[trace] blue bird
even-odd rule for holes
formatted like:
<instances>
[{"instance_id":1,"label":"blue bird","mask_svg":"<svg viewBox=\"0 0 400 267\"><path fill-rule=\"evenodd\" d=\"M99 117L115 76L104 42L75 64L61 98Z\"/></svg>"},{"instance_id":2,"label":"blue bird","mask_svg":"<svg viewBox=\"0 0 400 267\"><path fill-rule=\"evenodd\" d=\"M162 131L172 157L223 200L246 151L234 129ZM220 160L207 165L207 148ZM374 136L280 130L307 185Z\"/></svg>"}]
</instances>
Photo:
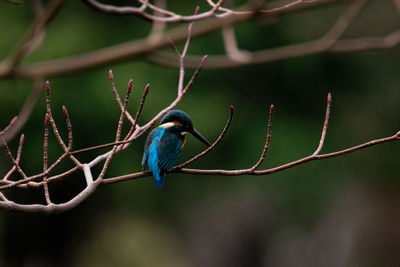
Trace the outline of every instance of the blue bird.
<instances>
[{"instance_id":1,"label":"blue bird","mask_svg":"<svg viewBox=\"0 0 400 267\"><path fill-rule=\"evenodd\" d=\"M142 162L143 170L146 164L153 173L155 186L159 188L163 186L165 173L166 171L174 166L178 158L181 153L186 140L185 134L189 133L191 134L205 144L211 147L211 145L193 126L191 119L185 112L178 110L170 110L162 119L159 126L151 131L146 140Z\"/></svg>"}]
</instances>

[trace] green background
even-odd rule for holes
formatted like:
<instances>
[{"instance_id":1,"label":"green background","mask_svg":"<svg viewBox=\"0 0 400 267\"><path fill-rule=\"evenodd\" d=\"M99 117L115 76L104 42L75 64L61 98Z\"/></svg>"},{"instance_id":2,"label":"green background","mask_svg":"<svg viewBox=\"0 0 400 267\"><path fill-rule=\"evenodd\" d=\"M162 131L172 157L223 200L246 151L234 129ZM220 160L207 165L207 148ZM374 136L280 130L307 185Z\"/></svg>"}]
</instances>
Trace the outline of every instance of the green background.
<instances>
[{"instance_id":1,"label":"green background","mask_svg":"<svg viewBox=\"0 0 400 267\"><path fill-rule=\"evenodd\" d=\"M28 214L6 211L0 211L0 266L398 266L400 241L399 191L399 143L378 145L346 156L312 162L268 176L250 176L230 177L169 174L163 189L156 189L150 177L103 186L76 208L63 214L53 215ZM233 123L223 142L212 152L191 167L207 169L239 169L251 167L258 159L265 141L269 106L274 103L275 113L271 147L261 169L277 166L311 154L318 146L328 91L333 95L332 111L324 152L332 152L378 138L392 135L399 130L400 68L400 50L396 47L391 49L338 54L325 53L269 63L225 69L203 69L184 99L177 107L189 113L196 128L210 141L215 140L225 124L231 103L236 109ZM62 135L67 138L61 108L65 104L72 119L75 149L106 143L114 139L119 111L108 81L108 69L113 70L117 87L122 95L130 78L134 81L129 110L135 112L146 84L151 83L150 91L140 119L141 125L176 98L178 69L147 62L143 57L121 63L57 77L50 77L53 113ZM47 60L80 54L146 36L151 28L150 24L136 17L107 15L93 10L80 1L68 1L48 27L46 38L40 48L26 58L23 63ZM345 9L346 5L336 4L289 14L273 24L263 22L240 24L235 28L240 47L251 51L319 38ZM400 16L391 1L370 1L357 20L346 33L345 37L384 35L399 27ZM29 0L20 5L0 1L0 59L6 59L34 18ZM45 111L43 93L22 132L26 135L21 165L28 174L40 173L42 161L43 121ZM32 87L32 81L12 79L0 81L0 128L4 127L19 111ZM139 171L145 135L126 150L113 158L106 176L111 177ZM84 176L77 174L50 185L51 198L55 203L65 202L77 194L84 186ZM220 32L213 32L200 38L193 38L188 54L209 55L224 53ZM22 203L44 202L41 189L7 191L7 196ZM190 158L204 149L204 144L190 136L179 162ZM187 14L201 1L186 2L174 1L170 9ZM51 161L55 161L62 151L51 133L49 153ZM5 154L0 154L0 174L5 174L12 166ZM87 162L106 149L79 155L80 161ZM66 160L55 172L62 172L73 165ZM18 145L17 138L9 143L15 152ZM187 80L193 71L187 70Z\"/></svg>"}]
</instances>

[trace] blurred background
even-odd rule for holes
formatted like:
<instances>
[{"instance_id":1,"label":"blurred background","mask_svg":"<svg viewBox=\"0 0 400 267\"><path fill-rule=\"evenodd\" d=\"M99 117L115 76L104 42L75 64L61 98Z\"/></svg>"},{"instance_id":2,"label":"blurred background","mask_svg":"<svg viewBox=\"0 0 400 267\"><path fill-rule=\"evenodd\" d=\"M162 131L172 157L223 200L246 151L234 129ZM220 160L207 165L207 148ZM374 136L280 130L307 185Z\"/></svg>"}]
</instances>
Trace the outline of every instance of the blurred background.
<instances>
[{"instance_id":1,"label":"blurred background","mask_svg":"<svg viewBox=\"0 0 400 267\"><path fill-rule=\"evenodd\" d=\"M168 174L163 189L157 189L150 177L103 186L79 206L69 212L55 215L27 214L0 210L0 266L238 266L400 266L400 186L399 143L388 143L336 158L312 162L268 176L253 177L249 176L229 177ZM339 54L326 53L262 64L224 69L203 69L188 93L178 107L190 115L196 128L209 140L215 140L226 123L229 105L235 105L235 114L233 123L223 142L212 152L194 164L193 168L243 169L253 165L258 159L265 141L269 106L274 103L275 113L270 150L261 168L265 169L289 162L311 154L318 145L328 91L333 97L331 116L324 152L332 152L374 139L392 135L399 130L400 70L400 48ZM108 69L113 70L117 87L122 95L130 78L135 80L129 110L135 112L146 84L150 82L151 88L139 123L144 123L175 99L179 69L155 64L141 58L86 71L49 78L52 85L52 109L62 135L66 137L61 107L66 104L72 121L75 149L106 143L113 140L120 112L108 82ZM22 62L27 63L76 55L146 36L151 28L151 24L137 17L108 15L93 10L80 1L68 1L50 24L43 44ZM320 38L347 7L343 3L294 12L282 17L275 23L244 23L235 27L240 47L248 51L279 46ZM400 14L391 0L375 0L369 2L355 23L345 32L345 37L382 36L400 27ZM19 5L0 1L0 59L6 59L34 18L30 0ZM43 93L22 132L26 135L21 164L28 174L40 173L42 166L43 122L45 109ZM19 111L32 87L31 80L8 79L0 81L0 128L4 127ZM145 138L144 136L112 160L106 178L139 171ZM69 200L84 187L84 177L79 173L60 182L49 184L52 201L58 203ZM220 30L194 39L189 47L189 54L224 54ZM18 189L6 192L8 197L21 203L44 203L42 189ZM204 149L204 144L190 136L179 161L183 162ZM202 1L168 1L172 10L189 15L196 4L206 8ZM49 153L50 161L56 160L62 151L51 133ZM0 153L0 172L3 176L12 166L5 153ZM106 150L83 153L78 158L85 163ZM55 170L60 173L73 165L66 160ZM19 137L9 143L14 152L17 148ZM188 77L194 70L187 70Z\"/></svg>"}]
</instances>

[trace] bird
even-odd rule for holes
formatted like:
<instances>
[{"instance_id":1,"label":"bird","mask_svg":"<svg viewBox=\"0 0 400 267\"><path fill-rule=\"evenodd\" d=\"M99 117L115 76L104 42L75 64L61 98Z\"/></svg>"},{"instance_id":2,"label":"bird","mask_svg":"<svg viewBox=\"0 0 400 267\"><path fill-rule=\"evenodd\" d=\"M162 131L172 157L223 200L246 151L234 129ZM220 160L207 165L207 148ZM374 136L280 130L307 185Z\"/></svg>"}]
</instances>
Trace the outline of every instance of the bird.
<instances>
[{"instance_id":1,"label":"bird","mask_svg":"<svg viewBox=\"0 0 400 267\"><path fill-rule=\"evenodd\" d=\"M166 171L174 166L186 142L186 134L189 133L208 146L212 146L193 126L193 124L189 116L184 112L180 110L171 110L165 114L161 120L160 125L151 131L146 139L142 161L142 166L144 171L146 163L154 177L154 182L156 187L161 188L164 184L164 179Z\"/></svg>"}]
</instances>

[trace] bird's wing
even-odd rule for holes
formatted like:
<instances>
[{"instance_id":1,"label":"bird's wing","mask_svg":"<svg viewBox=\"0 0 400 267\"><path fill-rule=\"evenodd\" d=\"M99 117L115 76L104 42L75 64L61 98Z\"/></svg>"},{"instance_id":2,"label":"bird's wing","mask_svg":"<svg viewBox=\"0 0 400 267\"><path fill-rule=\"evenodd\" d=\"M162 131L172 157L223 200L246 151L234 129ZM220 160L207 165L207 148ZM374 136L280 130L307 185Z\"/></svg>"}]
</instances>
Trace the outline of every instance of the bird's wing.
<instances>
[{"instance_id":1,"label":"bird's wing","mask_svg":"<svg viewBox=\"0 0 400 267\"><path fill-rule=\"evenodd\" d=\"M147 163L147 159L149 154L150 146L153 140L154 135L157 129L158 128L156 128L152 130L148 136L145 143L143 156L142 161L142 165L144 169L145 164Z\"/></svg>"},{"instance_id":2,"label":"bird's wing","mask_svg":"<svg viewBox=\"0 0 400 267\"><path fill-rule=\"evenodd\" d=\"M161 139L159 144L158 151L158 165L160 169L161 170L165 171L173 167L175 164L182 150L182 138L180 138L175 134L164 134Z\"/></svg>"}]
</instances>

